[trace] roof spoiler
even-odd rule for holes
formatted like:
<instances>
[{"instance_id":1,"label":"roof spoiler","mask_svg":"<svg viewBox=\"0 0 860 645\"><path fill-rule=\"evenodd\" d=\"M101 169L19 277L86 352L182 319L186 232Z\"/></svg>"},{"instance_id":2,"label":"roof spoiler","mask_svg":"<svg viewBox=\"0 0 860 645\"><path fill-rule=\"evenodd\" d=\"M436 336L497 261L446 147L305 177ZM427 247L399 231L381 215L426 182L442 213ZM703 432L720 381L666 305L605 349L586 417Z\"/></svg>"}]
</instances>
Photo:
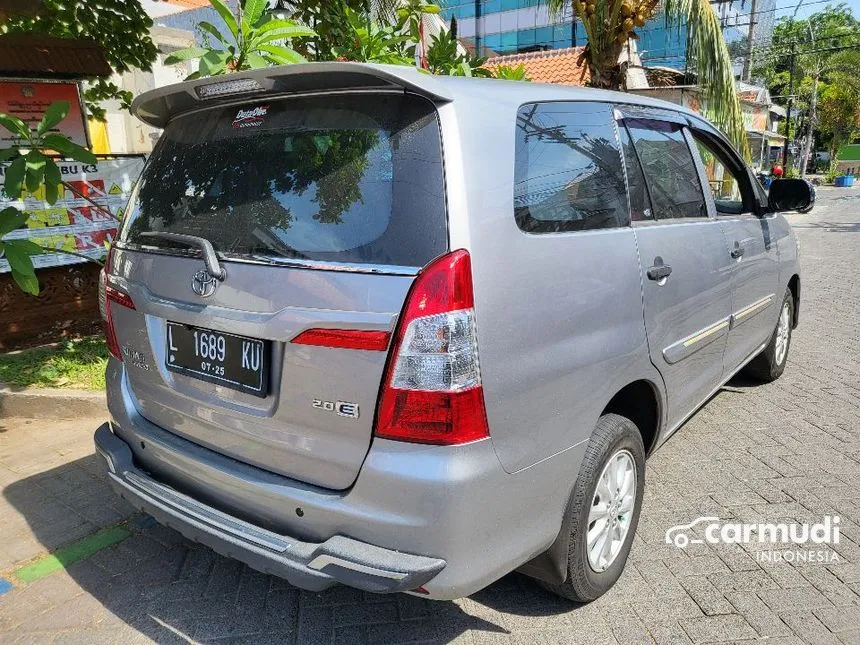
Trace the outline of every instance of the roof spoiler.
<instances>
[{"instance_id":1,"label":"roof spoiler","mask_svg":"<svg viewBox=\"0 0 860 645\"><path fill-rule=\"evenodd\" d=\"M162 128L177 115L200 107L262 95L285 95L333 90L368 89L402 89L425 97L435 102L450 102L453 98L437 77L410 66L386 65L346 62L319 62L270 67L221 76L210 77L163 87L139 95L132 103L131 110L136 117L151 126Z\"/></svg>"}]
</instances>

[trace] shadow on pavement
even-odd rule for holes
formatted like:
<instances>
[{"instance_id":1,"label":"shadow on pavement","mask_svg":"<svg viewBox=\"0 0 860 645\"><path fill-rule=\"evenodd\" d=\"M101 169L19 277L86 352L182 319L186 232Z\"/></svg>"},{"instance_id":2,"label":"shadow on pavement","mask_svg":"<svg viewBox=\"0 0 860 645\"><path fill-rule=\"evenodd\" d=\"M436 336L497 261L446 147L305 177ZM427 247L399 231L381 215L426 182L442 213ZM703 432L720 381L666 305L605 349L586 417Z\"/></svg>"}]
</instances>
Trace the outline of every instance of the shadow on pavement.
<instances>
[{"instance_id":1,"label":"shadow on pavement","mask_svg":"<svg viewBox=\"0 0 860 645\"><path fill-rule=\"evenodd\" d=\"M16 589L0 599L0 641L4 629L13 629L16 636L30 632L39 640L53 630L91 642L130 642L143 636L159 642L210 641L227 638L232 642L349 643L449 642L471 631L502 635L524 617L554 616L570 612L575 606L552 595L524 576L511 574L469 598L453 602L431 601L403 594L378 596L338 585L320 594L299 591L281 579L260 573L186 539L147 516L136 514L109 489L98 458L92 455L8 484L3 490L4 502L24 517L36 538L49 550L83 537L67 518L83 517L95 508L108 509L96 529L125 519L132 536L60 571Z\"/></svg>"},{"instance_id":2,"label":"shadow on pavement","mask_svg":"<svg viewBox=\"0 0 860 645\"><path fill-rule=\"evenodd\" d=\"M809 222L811 223L796 224L792 224L793 228L800 229L812 229L823 230L827 232L835 232L839 233L848 232L860 232L860 223L842 222L837 223L827 222Z\"/></svg>"}]
</instances>

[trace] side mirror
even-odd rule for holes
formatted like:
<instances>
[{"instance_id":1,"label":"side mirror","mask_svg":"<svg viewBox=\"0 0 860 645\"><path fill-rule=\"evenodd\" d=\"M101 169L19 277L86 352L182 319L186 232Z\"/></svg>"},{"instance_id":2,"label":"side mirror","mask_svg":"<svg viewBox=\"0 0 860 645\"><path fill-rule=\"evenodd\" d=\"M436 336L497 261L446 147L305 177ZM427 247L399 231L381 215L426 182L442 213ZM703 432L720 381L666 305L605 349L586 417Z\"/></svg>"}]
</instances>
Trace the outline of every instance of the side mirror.
<instances>
[{"instance_id":1,"label":"side mirror","mask_svg":"<svg viewBox=\"0 0 860 645\"><path fill-rule=\"evenodd\" d=\"M768 208L769 212L792 211L808 212L812 208L816 197L814 188L810 182L800 179L779 179L772 182L769 189Z\"/></svg>"}]
</instances>

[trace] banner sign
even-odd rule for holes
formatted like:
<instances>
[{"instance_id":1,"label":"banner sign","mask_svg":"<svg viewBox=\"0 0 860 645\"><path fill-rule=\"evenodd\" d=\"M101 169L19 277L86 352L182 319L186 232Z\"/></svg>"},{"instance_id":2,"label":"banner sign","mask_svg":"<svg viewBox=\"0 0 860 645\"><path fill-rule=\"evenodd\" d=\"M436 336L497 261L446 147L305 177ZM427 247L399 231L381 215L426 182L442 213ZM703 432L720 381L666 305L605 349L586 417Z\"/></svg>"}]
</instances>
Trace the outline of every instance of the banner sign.
<instances>
[{"instance_id":1,"label":"banner sign","mask_svg":"<svg viewBox=\"0 0 860 645\"><path fill-rule=\"evenodd\" d=\"M0 81L0 113L6 113L19 118L33 128L39 123L47 107L58 100L67 100L71 106L67 116L50 131L65 134L74 142L83 147L88 147L86 125L78 85L73 82L19 81ZM18 143L18 138L4 129L0 128L0 148L5 148Z\"/></svg>"},{"instance_id":2,"label":"banner sign","mask_svg":"<svg viewBox=\"0 0 860 645\"><path fill-rule=\"evenodd\" d=\"M29 217L24 227L11 232L4 239L27 239L43 247L74 252L95 259L102 259L106 252L105 243L113 240L117 232L118 223L117 218L121 218L129 195L143 167L144 157L140 156L100 160L95 166L73 161L58 162L65 185L59 200L51 206L44 201L44 186L22 200L10 200L0 193L0 210L8 206L13 206L28 213ZM83 257L61 253L48 252L31 257L36 269L85 262ZM0 273L9 271L9 263L0 257ZM0 186L4 182L6 163L0 166Z\"/></svg>"}]
</instances>

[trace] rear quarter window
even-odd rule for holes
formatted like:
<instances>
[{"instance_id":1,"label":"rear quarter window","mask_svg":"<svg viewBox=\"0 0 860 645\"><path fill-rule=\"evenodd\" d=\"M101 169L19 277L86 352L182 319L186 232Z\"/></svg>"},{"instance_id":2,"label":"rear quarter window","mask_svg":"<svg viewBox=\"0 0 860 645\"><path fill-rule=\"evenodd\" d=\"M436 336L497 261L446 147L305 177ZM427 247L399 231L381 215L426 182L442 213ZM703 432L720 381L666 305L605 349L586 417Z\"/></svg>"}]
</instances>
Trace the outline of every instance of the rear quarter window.
<instances>
[{"instance_id":1,"label":"rear quarter window","mask_svg":"<svg viewBox=\"0 0 860 645\"><path fill-rule=\"evenodd\" d=\"M629 225L629 211L623 166L611 110L608 104L585 102L525 103L517 112L514 184L514 213L518 227L527 233L552 233L621 227Z\"/></svg>"},{"instance_id":2,"label":"rear quarter window","mask_svg":"<svg viewBox=\"0 0 860 645\"><path fill-rule=\"evenodd\" d=\"M208 239L219 253L229 258L290 259L419 267L447 250L447 226L440 132L435 107L428 101L408 94L323 96L272 100L206 110L178 118L168 125L143 173L130 205L120 239L131 246L186 249L139 235L149 230L194 235Z\"/></svg>"}]
</instances>

